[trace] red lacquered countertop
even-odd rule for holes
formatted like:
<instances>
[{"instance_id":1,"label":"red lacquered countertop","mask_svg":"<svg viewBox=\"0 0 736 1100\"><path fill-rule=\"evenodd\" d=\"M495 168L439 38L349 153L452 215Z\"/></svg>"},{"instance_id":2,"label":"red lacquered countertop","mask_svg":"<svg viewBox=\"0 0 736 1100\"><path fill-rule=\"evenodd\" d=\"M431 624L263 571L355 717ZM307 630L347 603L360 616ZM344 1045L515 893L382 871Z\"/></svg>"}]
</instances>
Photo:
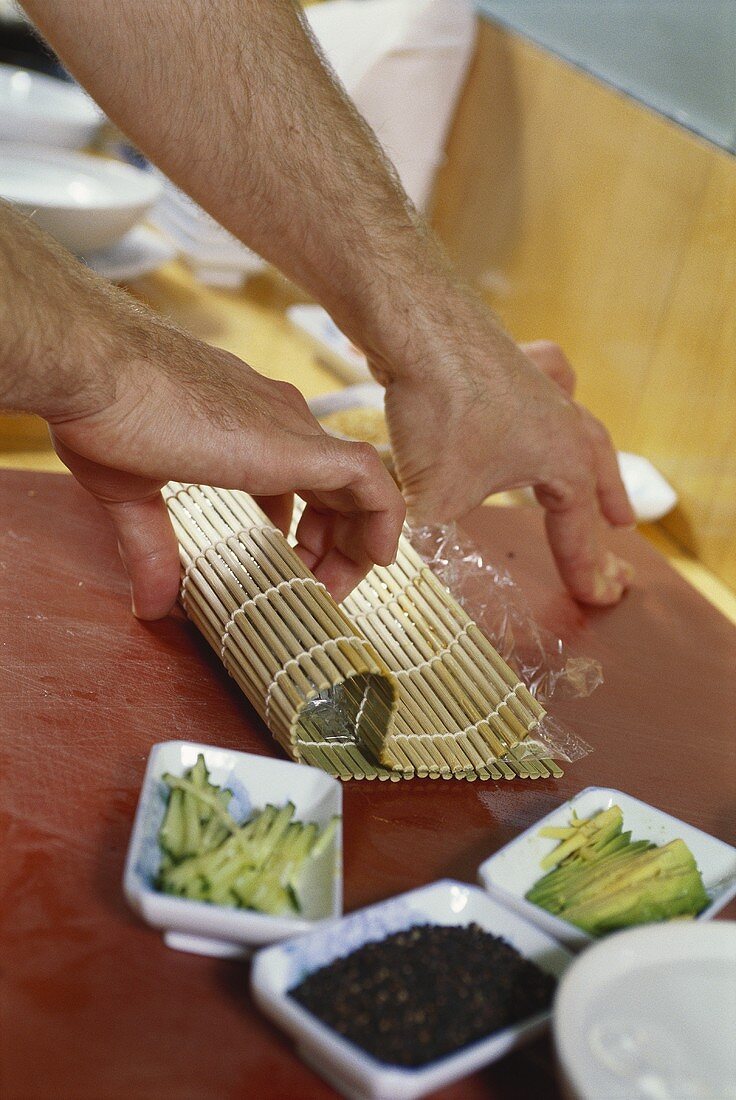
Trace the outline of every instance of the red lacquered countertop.
<instances>
[{"instance_id":1,"label":"red lacquered countertop","mask_svg":"<svg viewBox=\"0 0 736 1100\"><path fill-rule=\"evenodd\" d=\"M148 749L154 742L181 737L276 756L270 736L192 627L179 614L148 627L130 616L126 584L105 519L72 480L62 475L4 472L0 476L0 946L3 970L0 997L0 1092L5 1100L271 1100L334 1097L334 1092L301 1063L287 1040L252 1008L247 990L247 965L174 952L127 910L120 877ZM622 533L617 542L639 571L637 586L613 612L584 612L565 595L554 573L536 511L495 509L477 510L464 525L490 559L509 566L539 619L604 666L605 682L588 700L556 703L553 714L588 740L596 750L555 781L480 783L419 780L397 784L354 782L345 787L345 907L349 910L447 875L472 882L480 861L567 797L590 784L618 787L732 843L736 842L734 723L736 708L736 628L699 596L636 533ZM436 1095L444 1100L557 1097L550 1045L543 1040Z\"/></svg>"}]
</instances>

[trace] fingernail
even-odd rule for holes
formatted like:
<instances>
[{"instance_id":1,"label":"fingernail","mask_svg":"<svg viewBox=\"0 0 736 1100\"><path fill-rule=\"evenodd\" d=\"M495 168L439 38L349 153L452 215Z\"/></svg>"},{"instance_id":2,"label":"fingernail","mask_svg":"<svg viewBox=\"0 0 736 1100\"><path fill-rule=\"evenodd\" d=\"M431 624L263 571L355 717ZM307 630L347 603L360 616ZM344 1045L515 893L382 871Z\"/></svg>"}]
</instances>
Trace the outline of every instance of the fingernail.
<instances>
[{"instance_id":1,"label":"fingernail","mask_svg":"<svg viewBox=\"0 0 736 1100\"><path fill-rule=\"evenodd\" d=\"M603 603L613 603L618 601L621 597L623 593L623 585L616 580L605 576L603 572L597 571L595 579L595 593L596 601Z\"/></svg>"},{"instance_id":2,"label":"fingernail","mask_svg":"<svg viewBox=\"0 0 736 1100\"><path fill-rule=\"evenodd\" d=\"M603 569L603 574L607 579L615 581L624 587L628 586L634 580L635 572L630 563L614 554L608 551Z\"/></svg>"},{"instance_id":3,"label":"fingernail","mask_svg":"<svg viewBox=\"0 0 736 1100\"><path fill-rule=\"evenodd\" d=\"M613 553L607 550L603 563L596 576L595 584L596 598L602 601L614 602L621 598L624 589L632 583L635 574L632 566L626 561L618 557Z\"/></svg>"},{"instance_id":4,"label":"fingernail","mask_svg":"<svg viewBox=\"0 0 736 1100\"><path fill-rule=\"evenodd\" d=\"M634 567L628 562L622 559L619 559L619 564L620 568L619 575L619 579L627 586L634 582L636 574Z\"/></svg>"},{"instance_id":5,"label":"fingernail","mask_svg":"<svg viewBox=\"0 0 736 1100\"><path fill-rule=\"evenodd\" d=\"M138 615L135 603L134 597L131 595L131 607L132 613L134 617L138 618Z\"/></svg>"}]
</instances>

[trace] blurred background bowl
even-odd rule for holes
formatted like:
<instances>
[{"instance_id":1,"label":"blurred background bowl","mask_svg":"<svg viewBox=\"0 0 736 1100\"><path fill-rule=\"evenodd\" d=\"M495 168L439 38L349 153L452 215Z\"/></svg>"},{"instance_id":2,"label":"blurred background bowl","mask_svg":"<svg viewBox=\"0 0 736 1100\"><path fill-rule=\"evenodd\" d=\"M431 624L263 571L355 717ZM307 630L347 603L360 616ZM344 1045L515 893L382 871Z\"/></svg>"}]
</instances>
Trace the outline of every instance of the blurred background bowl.
<instances>
[{"instance_id":1,"label":"blurred background bowl","mask_svg":"<svg viewBox=\"0 0 736 1100\"><path fill-rule=\"evenodd\" d=\"M86 253L113 245L142 220L160 195L161 183L150 174L120 162L44 147L8 143L0 145L0 196L21 211L33 217L35 222L74 253Z\"/></svg>"},{"instance_id":2,"label":"blurred background bowl","mask_svg":"<svg viewBox=\"0 0 736 1100\"><path fill-rule=\"evenodd\" d=\"M99 108L78 86L57 78L7 64L0 64L0 141L31 143L79 150L92 142L104 118Z\"/></svg>"},{"instance_id":3,"label":"blurred background bowl","mask_svg":"<svg viewBox=\"0 0 736 1100\"><path fill-rule=\"evenodd\" d=\"M736 1068L736 922L721 920L707 923L676 921L632 928L614 934L583 952L566 972L558 988L553 1014L554 1037L565 1100L677 1100L733 1097Z\"/></svg>"}]
</instances>

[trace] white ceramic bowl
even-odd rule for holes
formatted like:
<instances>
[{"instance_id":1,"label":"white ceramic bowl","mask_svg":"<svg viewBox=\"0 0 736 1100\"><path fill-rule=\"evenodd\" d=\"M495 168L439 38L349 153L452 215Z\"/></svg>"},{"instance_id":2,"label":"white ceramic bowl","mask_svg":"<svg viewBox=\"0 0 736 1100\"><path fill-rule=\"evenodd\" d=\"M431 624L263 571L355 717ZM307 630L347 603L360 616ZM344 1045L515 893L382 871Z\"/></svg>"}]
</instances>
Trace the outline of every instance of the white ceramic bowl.
<instances>
[{"instance_id":1,"label":"white ceramic bowl","mask_svg":"<svg viewBox=\"0 0 736 1100\"><path fill-rule=\"evenodd\" d=\"M111 246L142 220L160 193L161 183L150 174L120 162L38 146L4 143L0 145L0 196L34 219L38 225L75 253L86 253Z\"/></svg>"},{"instance_id":2,"label":"white ceramic bowl","mask_svg":"<svg viewBox=\"0 0 736 1100\"><path fill-rule=\"evenodd\" d=\"M479 881L492 896L520 913L572 949L579 949L593 942L592 937L568 922L527 901L524 895L544 873L540 866L541 860L558 845L558 840L540 837L538 832L545 826L568 826L573 809L581 817L586 818L615 804L621 807L625 830L631 830L633 840L646 839L660 846L678 838L684 840L698 864L711 904L697 917L699 921L710 919L736 895L736 848L623 792L608 788L588 787L536 823L484 862L478 869Z\"/></svg>"},{"instance_id":3,"label":"white ceramic bowl","mask_svg":"<svg viewBox=\"0 0 736 1100\"><path fill-rule=\"evenodd\" d=\"M53 77L5 64L0 64L0 141L34 143L62 148L81 149L92 141L104 117L97 105L77 86Z\"/></svg>"},{"instance_id":4,"label":"white ceramic bowl","mask_svg":"<svg viewBox=\"0 0 736 1100\"><path fill-rule=\"evenodd\" d=\"M342 813L342 789L339 782L322 771L304 765L183 741L171 741L152 746L139 800L124 873L124 890L127 900L146 922L165 931L164 939L169 946L202 954L231 956L247 954L253 946L273 942L314 928L319 921L339 916L342 911L342 831L340 822L333 842L305 870L299 887L304 917L272 916L247 910L233 909L166 895L155 889L154 883L161 859L157 836L164 816L168 789L161 778L166 771L179 776L195 764L198 754L203 752L212 783L229 788L234 796L230 812L241 821L268 803L280 806L291 800L295 806L295 819L325 826L333 816Z\"/></svg>"},{"instance_id":5,"label":"white ceramic bowl","mask_svg":"<svg viewBox=\"0 0 736 1100\"><path fill-rule=\"evenodd\" d=\"M588 950L567 971L558 990L553 1013L555 1044L567 1095L574 1100L693 1100L734 1100L736 1091L736 922L716 922L705 925L685 922L623 930Z\"/></svg>"},{"instance_id":6,"label":"white ceramic bowl","mask_svg":"<svg viewBox=\"0 0 736 1100\"><path fill-rule=\"evenodd\" d=\"M407 1069L382 1063L333 1031L287 994L308 974L366 944L418 924L428 923L459 927L473 922L504 939L555 977L560 977L573 957L548 935L493 900L476 887L446 879L351 914L312 933L259 952L254 958L251 977L252 994L260 1008L296 1041L301 1058L345 1096L363 1100L412 1100L461 1078L502 1057L512 1049L537 1036L546 1026L551 1013L543 1013L503 1030L422 1068Z\"/></svg>"}]
</instances>

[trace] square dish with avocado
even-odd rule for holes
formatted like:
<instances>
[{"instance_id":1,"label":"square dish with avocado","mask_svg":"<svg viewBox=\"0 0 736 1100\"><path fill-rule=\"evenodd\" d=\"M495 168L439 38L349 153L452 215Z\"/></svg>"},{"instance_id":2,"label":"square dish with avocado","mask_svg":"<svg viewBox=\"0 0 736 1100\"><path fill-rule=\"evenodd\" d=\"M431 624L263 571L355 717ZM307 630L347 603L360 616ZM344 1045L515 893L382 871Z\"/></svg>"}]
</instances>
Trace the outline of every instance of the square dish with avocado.
<instances>
[{"instance_id":1,"label":"square dish with avocado","mask_svg":"<svg viewBox=\"0 0 736 1100\"><path fill-rule=\"evenodd\" d=\"M578 949L614 929L666 919L711 919L736 893L736 848L625 793L608 788L590 787L553 811L483 863L479 869L479 880L486 890L569 946Z\"/></svg>"}]
</instances>

